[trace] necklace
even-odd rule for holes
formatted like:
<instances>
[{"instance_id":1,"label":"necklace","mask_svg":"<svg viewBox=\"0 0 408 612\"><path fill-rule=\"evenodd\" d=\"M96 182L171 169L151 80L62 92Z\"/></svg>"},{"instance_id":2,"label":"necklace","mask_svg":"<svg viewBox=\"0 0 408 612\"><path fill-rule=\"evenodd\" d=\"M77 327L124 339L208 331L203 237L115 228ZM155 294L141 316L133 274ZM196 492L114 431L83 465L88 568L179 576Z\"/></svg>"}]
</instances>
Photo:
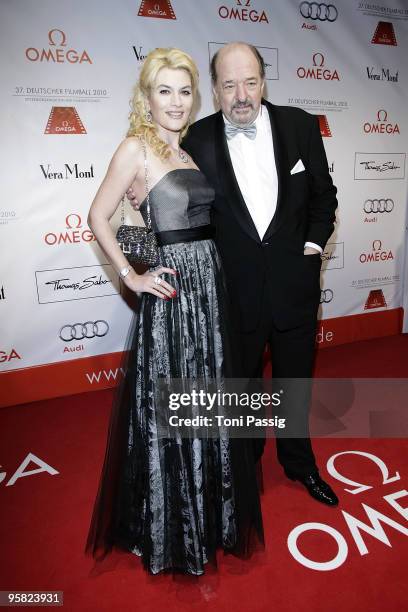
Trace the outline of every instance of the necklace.
<instances>
[{"instance_id":1,"label":"necklace","mask_svg":"<svg viewBox=\"0 0 408 612\"><path fill-rule=\"evenodd\" d=\"M187 153L180 149L178 149L178 156L180 160L184 163L188 163L189 161L189 157Z\"/></svg>"}]
</instances>

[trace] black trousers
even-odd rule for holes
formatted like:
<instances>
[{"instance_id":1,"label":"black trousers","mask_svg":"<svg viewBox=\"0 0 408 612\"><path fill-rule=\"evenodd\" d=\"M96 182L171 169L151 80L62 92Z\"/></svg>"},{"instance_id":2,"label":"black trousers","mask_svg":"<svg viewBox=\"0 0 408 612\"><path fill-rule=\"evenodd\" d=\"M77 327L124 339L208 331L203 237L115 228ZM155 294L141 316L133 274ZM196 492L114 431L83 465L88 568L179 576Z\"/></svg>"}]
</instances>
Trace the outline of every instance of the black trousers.
<instances>
[{"instance_id":1,"label":"black trousers","mask_svg":"<svg viewBox=\"0 0 408 612\"><path fill-rule=\"evenodd\" d=\"M259 325L255 331L250 333L240 334L241 355L243 376L251 378L262 378L264 348L269 343L271 354L273 384L279 386L281 381L290 379L291 383L293 401L289 405L288 423L293 423L296 437L287 437L290 433L290 426L280 437L277 429L276 442L278 460L288 474L295 476L304 476L318 470L316 464L309 435L308 421L310 398L310 385L305 379L311 380L315 353L315 338L317 323L317 314L298 327L283 331L276 328L271 315L270 294L267 287L265 293ZM262 455L266 438L253 438L255 459L259 459ZM301 430L303 437L298 437Z\"/></svg>"}]
</instances>

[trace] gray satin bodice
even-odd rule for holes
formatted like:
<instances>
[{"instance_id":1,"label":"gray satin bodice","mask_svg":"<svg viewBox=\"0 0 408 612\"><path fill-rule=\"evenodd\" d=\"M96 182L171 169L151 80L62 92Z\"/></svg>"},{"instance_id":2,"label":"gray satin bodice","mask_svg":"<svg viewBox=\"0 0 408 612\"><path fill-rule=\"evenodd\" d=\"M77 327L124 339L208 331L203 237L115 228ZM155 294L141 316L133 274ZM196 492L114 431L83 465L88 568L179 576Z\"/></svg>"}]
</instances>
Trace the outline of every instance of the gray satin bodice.
<instances>
[{"instance_id":1,"label":"gray satin bodice","mask_svg":"<svg viewBox=\"0 0 408 612\"><path fill-rule=\"evenodd\" d=\"M153 187L149 193L152 228L155 232L193 228L210 224L210 209L215 196L214 191L201 171L188 168L168 171ZM139 208L145 223L147 223L147 200L145 199Z\"/></svg>"}]
</instances>

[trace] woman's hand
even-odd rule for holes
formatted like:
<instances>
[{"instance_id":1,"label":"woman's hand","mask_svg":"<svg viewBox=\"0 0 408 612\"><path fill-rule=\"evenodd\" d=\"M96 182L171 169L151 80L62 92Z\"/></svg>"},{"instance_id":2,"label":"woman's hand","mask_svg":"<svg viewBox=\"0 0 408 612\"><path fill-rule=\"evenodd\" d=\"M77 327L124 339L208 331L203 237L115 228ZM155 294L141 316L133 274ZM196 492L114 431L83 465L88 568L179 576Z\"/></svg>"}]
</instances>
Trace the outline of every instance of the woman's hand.
<instances>
[{"instance_id":1,"label":"woman's hand","mask_svg":"<svg viewBox=\"0 0 408 612\"><path fill-rule=\"evenodd\" d=\"M175 289L160 276L163 274L171 274L174 276L178 273L173 269L164 267L160 267L153 271L146 271L143 275L139 275L132 269L123 280L128 288L135 292L150 293L162 299L168 300L172 298L176 297L177 293Z\"/></svg>"}]
</instances>

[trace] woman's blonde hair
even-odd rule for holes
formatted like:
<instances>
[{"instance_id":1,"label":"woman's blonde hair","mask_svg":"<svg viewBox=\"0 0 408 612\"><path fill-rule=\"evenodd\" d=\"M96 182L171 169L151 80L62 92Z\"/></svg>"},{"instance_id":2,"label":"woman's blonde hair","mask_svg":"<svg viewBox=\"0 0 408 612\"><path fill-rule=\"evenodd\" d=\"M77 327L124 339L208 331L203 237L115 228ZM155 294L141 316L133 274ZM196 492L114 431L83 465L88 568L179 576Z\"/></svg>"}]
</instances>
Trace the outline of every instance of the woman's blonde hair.
<instances>
[{"instance_id":1,"label":"woman's blonde hair","mask_svg":"<svg viewBox=\"0 0 408 612\"><path fill-rule=\"evenodd\" d=\"M169 147L158 135L155 126L147 120L145 99L149 96L151 89L159 71L163 68L178 69L184 69L190 74L193 99L195 101L198 87L198 70L196 65L190 56L186 53L176 48L156 48L147 55L144 61L140 74L138 82L135 86L132 100L131 101L131 111L129 117L130 125L126 136L137 136L145 139L156 155L163 159L167 159L171 153ZM190 118L181 132L181 139L186 133L190 122Z\"/></svg>"}]
</instances>

